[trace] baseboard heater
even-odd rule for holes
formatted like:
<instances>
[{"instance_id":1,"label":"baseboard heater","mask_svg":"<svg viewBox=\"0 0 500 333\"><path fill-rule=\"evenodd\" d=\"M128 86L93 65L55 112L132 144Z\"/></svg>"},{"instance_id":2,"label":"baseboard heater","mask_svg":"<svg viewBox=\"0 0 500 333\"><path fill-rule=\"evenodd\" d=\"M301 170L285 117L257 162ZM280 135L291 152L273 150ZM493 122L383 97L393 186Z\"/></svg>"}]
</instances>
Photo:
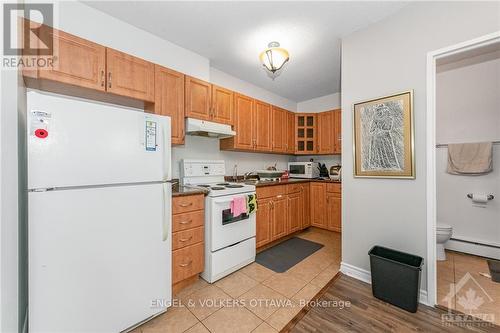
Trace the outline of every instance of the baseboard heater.
<instances>
[{"instance_id":1,"label":"baseboard heater","mask_svg":"<svg viewBox=\"0 0 500 333\"><path fill-rule=\"evenodd\" d=\"M467 243L470 244L483 246L500 249L500 246L484 243L472 241L462 239L454 238L450 238L450 240Z\"/></svg>"},{"instance_id":2,"label":"baseboard heater","mask_svg":"<svg viewBox=\"0 0 500 333\"><path fill-rule=\"evenodd\" d=\"M445 245L446 249L459 252L466 253L483 257L497 259L495 260L500 260L500 244L492 243L487 243L474 240L459 238L451 238Z\"/></svg>"}]
</instances>

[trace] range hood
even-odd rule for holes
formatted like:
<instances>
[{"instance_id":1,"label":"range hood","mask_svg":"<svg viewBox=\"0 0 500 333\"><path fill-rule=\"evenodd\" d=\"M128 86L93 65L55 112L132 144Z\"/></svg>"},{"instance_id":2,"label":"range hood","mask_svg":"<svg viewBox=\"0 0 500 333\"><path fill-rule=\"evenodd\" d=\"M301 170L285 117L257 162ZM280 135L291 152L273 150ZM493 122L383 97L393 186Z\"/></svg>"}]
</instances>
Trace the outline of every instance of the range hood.
<instances>
[{"instance_id":1,"label":"range hood","mask_svg":"<svg viewBox=\"0 0 500 333\"><path fill-rule=\"evenodd\" d=\"M234 136L236 132L232 130L230 125L221 124L213 122L196 119L190 118L186 118L186 134L190 135L199 136L211 137L216 138L226 138Z\"/></svg>"}]
</instances>

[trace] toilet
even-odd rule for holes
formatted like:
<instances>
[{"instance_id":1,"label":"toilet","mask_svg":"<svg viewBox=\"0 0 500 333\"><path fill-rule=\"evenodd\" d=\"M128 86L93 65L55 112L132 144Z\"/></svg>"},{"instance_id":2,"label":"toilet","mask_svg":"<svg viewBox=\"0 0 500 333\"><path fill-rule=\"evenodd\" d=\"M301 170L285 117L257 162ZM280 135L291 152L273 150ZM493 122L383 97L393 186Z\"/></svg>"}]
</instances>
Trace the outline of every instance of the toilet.
<instances>
[{"instance_id":1,"label":"toilet","mask_svg":"<svg viewBox=\"0 0 500 333\"><path fill-rule=\"evenodd\" d=\"M445 243L451 238L452 234L452 227L449 225L439 223L437 224L436 233L436 240L437 244L436 251L437 260L442 261L446 260L446 256L444 246Z\"/></svg>"}]
</instances>

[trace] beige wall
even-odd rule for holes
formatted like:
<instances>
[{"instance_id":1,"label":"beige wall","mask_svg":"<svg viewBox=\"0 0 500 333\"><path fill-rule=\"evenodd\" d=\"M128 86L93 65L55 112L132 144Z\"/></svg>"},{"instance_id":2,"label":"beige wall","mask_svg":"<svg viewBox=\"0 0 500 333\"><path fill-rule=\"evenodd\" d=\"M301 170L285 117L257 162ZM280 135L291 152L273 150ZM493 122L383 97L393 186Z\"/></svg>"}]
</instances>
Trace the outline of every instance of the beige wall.
<instances>
[{"instance_id":1,"label":"beige wall","mask_svg":"<svg viewBox=\"0 0 500 333\"><path fill-rule=\"evenodd\" d=\"M373 245L380 244L416 254L426 258L426 57L428 52L500 30L500 2L413 2L392 16L344 38L342 48L342 110L351 110L354 103L414 88L416 180L366 179L353 178L352 131L352 112L343 112L342 152L343 176L343 221L342 250L343 262L369 271L369 259L367 253ZM421 288L426 289L426 270L424 265Z\"/></svg>"}]
</instances>

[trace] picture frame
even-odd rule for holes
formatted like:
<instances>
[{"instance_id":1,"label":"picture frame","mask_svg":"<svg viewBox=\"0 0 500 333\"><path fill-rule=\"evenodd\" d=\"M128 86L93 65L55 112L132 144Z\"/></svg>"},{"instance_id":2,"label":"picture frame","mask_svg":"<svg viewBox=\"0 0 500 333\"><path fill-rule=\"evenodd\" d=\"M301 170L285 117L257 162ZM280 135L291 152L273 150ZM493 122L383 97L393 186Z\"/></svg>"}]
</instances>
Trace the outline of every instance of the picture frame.
<instances>
[{"instance_id":1,"label":"picture frame","mask_svg":"<svg viewBox=\"0 0 500 333\"><path fill-rule=\"evenodd\" d=\"M353 107L353 141L354 163L354 177L365 178L386 178L415 179L414 125L413 110L413 90L406 91L369 100L355 103Z\"/></svg>"}]
</instances>

